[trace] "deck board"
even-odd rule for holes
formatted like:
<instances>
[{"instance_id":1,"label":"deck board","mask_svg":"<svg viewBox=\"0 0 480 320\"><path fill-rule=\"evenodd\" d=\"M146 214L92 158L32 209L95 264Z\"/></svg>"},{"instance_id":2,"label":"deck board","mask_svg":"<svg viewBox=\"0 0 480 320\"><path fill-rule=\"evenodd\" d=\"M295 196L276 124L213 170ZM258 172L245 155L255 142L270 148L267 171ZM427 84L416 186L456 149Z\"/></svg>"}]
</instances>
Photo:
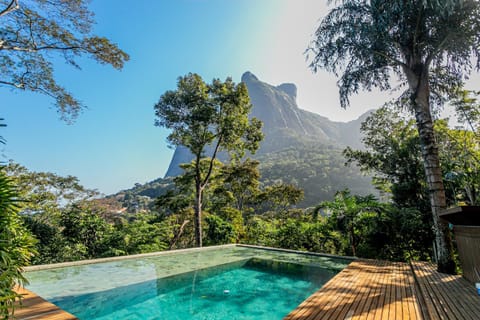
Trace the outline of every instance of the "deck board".
<instances>
[{"instance_id":1,"label":"deck board","mask_svg":"<svg viewBox=\"0 0 480 320\"><path fill-rule=\"evenodd\" d=\"M55 305L45 300L34 293L24 288L18 287L20 288L16 288L16 292L23 295L22 303L20 306L17 302L15 309L15 319L20 320L77 320L77 318L71 314L61 309Z\"/></svg>"},{"instance_id":2,"label":"deck board","mask_svg":"<svg viewBox=\"0 0 480 320\"><path fill-rule=\"evenodd\" d=\"M420 314L415 295L415 291L409 288L413 282L413 275L409 265L402 263L394 263L370 260L356 260L349 265L293 311L283 319L288 320L314 320L353 319L357 320L370 319L422 319Z\"/></svg>"},{"instance_id":3,"label":"deck board","mask_svg":"<svg viewBox=\"0 0 480 320\"><path fill-rule=\"evenodd\" d=\"M474 285L470 283L461 276L444 274L436 271L435 265L427 262L412 262L412 268L415 273L416 279L426 303L429 318L433 320L439 319L454 320L475 320L480 319L480 297L476 294Z\"/></svg>"}]
</instances>

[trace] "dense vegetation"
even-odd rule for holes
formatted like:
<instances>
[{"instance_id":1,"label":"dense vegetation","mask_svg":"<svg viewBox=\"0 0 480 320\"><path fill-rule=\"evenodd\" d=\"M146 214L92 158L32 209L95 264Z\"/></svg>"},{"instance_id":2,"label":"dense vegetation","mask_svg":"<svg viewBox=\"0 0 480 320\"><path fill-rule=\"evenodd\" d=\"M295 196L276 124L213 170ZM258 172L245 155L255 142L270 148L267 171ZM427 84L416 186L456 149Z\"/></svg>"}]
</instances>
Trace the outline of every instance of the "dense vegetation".
<instances>
[{"instance_id":1,"label":"dense vegetation","mask_svg":"<svg viewBox=\"0 0 480 320\"><path fill-rule=\"evenodd\" d=\"M303 199L304 191L284 181L290 179L311 178L303 165L288 170L283 181L272 178L269 183L261 182L260 161L247 159L225 163L214 161L215 172L204 191L203 242L208 245L238 242L294 249L391 260L428 259L432 257L432 244L434 237L418 139L413 120L385 106L371 115L362 126L366 150L345 149L344 153L349 162L357 162L362 169L374 175L373 181L380 193L382 202L371 195L359 196L346 189L335 192L330 201L320 201L314 206L300 209L298 205ZM164 187L156 201L146 206L139 206L137 200L128 202L125 194L100 199L97 194L80 186L75 177L60 177L50 173L34 173L15 163L10 163L5 169L19 187L20 196L25 200L21 208L25 223L38 240L37 247L39 254L34 257L34 263L46 263L148 252L169 249L190 247L195 244L192 204L195 198L193 164L183 164L185 174L169 181L159 180L155 182ZM442 146L440 155L449 204L479 204L480 180L480 140L475 131L449 128L444 120L438 120L435 125L437 137ZM320 190L335 182L330 181L315 186L314 190ZM478 120L469 115L471 125L478 125ZM208 162L202 162L200 170L208 170ZM318 155L318 159L328 159L328 155ZM151 190L144 187L143 192L150 195Z\"/></svg>"},{"instance_id":2,"label":"dense vegetation","mask_svg":"<svg viewBox=\"0 0 480 320\"><path fill-rule=\"evenodd\" d=\"M26 280L22 273L23 266L28 265L34 253L34 240L23 224L19 215L18 196L13 183L11 179L1 169L0 174L0 271L0 317L7 320L13 312L15 299L21 297L13 290L15 285L26 283Z\"/></svg>"},{"instance_id":3,"label":"dense vegetation","mask_svg":"<svg viewBox=\"0 0 480 320\"><path fill-rule=\"evenodd\" d=\"M121 70L125 62L129 60L129 56L110 40L92 33L94 23L93 14L88 8L88 1L83 0L73 1L53 0L49 1L37 0L20 1L16 0L0 0L0 88L36 92L53 98L56 109L64 121L73 121L85 106L71 94L68 90L58 83L54 74L54 61L60 61L79 69L81 62L79 58L87 56L101 64L107 64ZM14 285L22 284L24 280L20 269L30 261L32 243L17 215L18 207L15 184L8 179L2 170L0 174L0 191L1 205L0 238L0 315L7 319L13 311L12 305L15 299L21 299L12 290ZM0 143L5 142L0 136Z\"/></svg>"},{"instance_id":4,"label":"dense vegetation","mask_svg":"<svg viewBox=\"0 0 480 320\"><path fill-rule=\"evenodd\" d=\"M2 313L7 311L14 297L13 284L22 282L21 266L30 263L39 264L114 256L190 247L196 244L194 223L195 181L197 167L202 178L210 170L209 183L204 186L202 201L202 243L212 245L239 242L260 245L390 260L431 259L434 236L418 134L413 119L388 105L371 114L362 125L365 149L359 150L348 148L343 151L344 161L357 164L361 170L370 173L381 200L372 195L359 195L353 179L350 189L334 190L340 185L334 179L337 170L358 170L341 166L339 151L332 147L287 149L261 156L258 160L233 156L230 161L202 159L197 166L194 162L181 165L185 174L169 179L159 179L148 185L137 185L135 194L124 191L110 197L101 197L97 192L84 188L74 176L62 177L51 173L33 172L13 161L3 166L1 179L2 235L6 236L0 247L9 259L3 260L2 275L11 275L6 278ZM478 134L480 115L475 93L460 91L453 103L462 127L450 128L445 120L435 121L435 134L440 146L439 153L448 204L480 204L480 138ZM308 207L301 204L306 192L318 195L319 200ZM307 190L298 189L299 184L307 185ZM35 244L26 229L36 238ZM330 200L323 201L319 199L330 196Z\"/></svg>"}]
</instances>

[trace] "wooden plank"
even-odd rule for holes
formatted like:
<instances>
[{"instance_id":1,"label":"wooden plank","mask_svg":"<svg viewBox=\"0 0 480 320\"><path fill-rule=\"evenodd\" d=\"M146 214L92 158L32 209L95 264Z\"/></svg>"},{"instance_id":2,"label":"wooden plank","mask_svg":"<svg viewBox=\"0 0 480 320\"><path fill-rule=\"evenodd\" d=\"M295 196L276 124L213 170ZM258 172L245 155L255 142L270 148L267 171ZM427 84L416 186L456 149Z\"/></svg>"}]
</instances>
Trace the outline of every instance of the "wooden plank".
<instances>
[{"instance_id":1,"label":"wooden plank","mask_svg":"<svg viewBox=\"0 0 480 320\"><path fill-rule=\"evenodd\" d=\"M439 290L446 304L450 306L452 311L457 319L470 319L474 320L480 318L480 298L475 293L473 286L460 276L444 274L436 271L434 265L425 263L422 267L430 273L430 277L434 279L440 289Z\"/></svg>"},{"instance_id":2,"label":"wooden plank","mask_svg":"<svg viewBox=\"0 0 480 320\"><path fill-rule=\"evenodd\" d=\"M443 319L445 318L439 311L435 305L436 302L435 297L432 292L432 289L429 283L426 279L426 275L421 267L417 262L413 262L412 264L415 276L424 301L426 310L428 314L431 319Z\"/></svg>"},{"instance_id":3,"label":"wooden plank","mask_svg":"<svg viewBox=\"0 0 480 320\"><path fill-rule=\"evenodd\" d=\"M327 295L319 292L318 297L319 301L324 302L317 305L316 311L306 320L325 319L334 318L338 313L347 300L351 289L355 282L355 278L358 271L358 265L353 261L349 266L340 273L340 277L330 284L330 287L326 289L331 294ZM318 308L318 306L323 306L322 308Z\"/></svg>"},{"instance_id":4,"label":"wooden plank","mask_svg":"<svg viewBox=\"0 0 480 320\"><path fill-rule=\"evenodd\" d=\"M401 271L402 275L400 282L401 283L400 294L404 299L402 305L401 303L401 307L403 318L404 319L410 319L414 318L415 314L411 315L409 309L409 305L410 301L409 297L407 293L407 286L409 285L406 280L409 272L408 266L404 264L399 267Z\"/></svg>"},{"instance_id":5,"label":"wooden plank","mask_svg":"<svg viewBox=\"0 0 480 320\"><path fill-rule=\"evenodd\" d=\"M374 275L370 277L372 278L366 277L366 282L362 285L369 290L365 290L365 295L362 296L362 300L364 301L362 308L357 310L355 315L353 319L357 320L364 319L372 319L375 315L380 294L382 280L384 275L381 268L382 264L380 261L376 261L374 266L367 272Z\"/></svg>"},{"instance_id":6,"label":"wooden plank","mask_svg":"<svg viewBox=\"0 0 480 320\"><path fill-rule=\"evenodd\" d=\"M442 305L445 305L448 313L447 316L449 319L453 319L460 320L464 319L469 320L467 319L473 320L477 318L472 318L470 314L463 312L465 311L462 305L462 301L456 297L456 290L455 285L451 285L445 278L442 274L428 267L428 264L424 264L424 268L429 274L429 279L435 284L434 289L436 293L437 298L442 301Z\"/></svg>"},{"instance_id":7,"label":"wooden plank","mask_svg":"<svg viewBox=\"0 0 480 320\"><path fill-rule=\"evenodd\" d=\"M374 320L381 320L386 297L386 288L385 284L387 283L388 277L388 272L386 269L386 264L384 261L381 268L378 272L382 272L383 276L378 286L379 288L379 298L377 302L377 306L375 314Z\"/></svg>"},{"instance_id":8,"label":"wooden plank","mask_svg":"<svg viewBox=\"0 0 480 320\"><path fill-rule=\"evenodd\" d=\"M24 288L19 287L14 290L23 296L21 306L17 301L15 308L15 318L18 320L42 320L46 319L57 320L77 320L77 318L71 314L63 310L51 303L38 296L34 293Z\"/></svg>"},{"instance_id":9,"label":"wooden plank","mask_svg":"<svg viewBox=\"0 0 480 320\"><path fill-rule=\"evenodd\" d=\"M412 262L412 270L414 270L416 280L422 290L425 300L430 300L427 304L427 310L431 319L446 319L471 320L480 319L480 297L474 292L474 286L460 276L450 275L437 272L433 264L424 262Z\"/></svg>"},{"instance_id":10,"label":"wooden plank","mask_svg":"<svg viewBox=\"0 0 480 320\"><path fill-rule=\"evenodd\" d=\"M413 276L413 272L410 267L407 266L409 273L412 276L406 277L407 286L406 287L407 295L409 296L408 300L409 312L411 316L412 319L424 319L422 315L421 307L419 301L421 297L418 290L417 289L415 281Z\"/></svg>"},{"instance_id":11,"label":"wooden plank","mask_svg":"<svg viewBox=\"0 0 480 320\"><path fill-rule=\"evenodd\" d=\"M284 319L289 320L334 320L338 319L347 320L402 319L420 320L421 318L412 286L414 285L413 274L408 264L369 260L356 260L332 279L323 287L302 303Z\"/></svg>"}]
</instances>

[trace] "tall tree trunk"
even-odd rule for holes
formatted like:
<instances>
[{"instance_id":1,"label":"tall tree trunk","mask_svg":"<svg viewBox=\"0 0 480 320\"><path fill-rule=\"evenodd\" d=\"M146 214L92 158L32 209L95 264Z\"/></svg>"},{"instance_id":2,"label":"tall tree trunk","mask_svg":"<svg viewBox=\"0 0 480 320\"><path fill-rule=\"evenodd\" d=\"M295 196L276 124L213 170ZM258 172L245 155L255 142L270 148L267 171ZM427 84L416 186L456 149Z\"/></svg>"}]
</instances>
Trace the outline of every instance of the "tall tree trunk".
<instances>
[{"instance_id":1,"label":"tall tree trunk","mask_svg":"<svg viewBox=\"0 0 480 320\"><path fill-rule=\"evenodd\" d=\"M202 216L202 191L203 191L201 186L200 183L196 183L195 206L194 210L195 216L195 220L194 218L195 224L194 223L195 229L195 236L196 246L198 247L202 247L202 222L201 224Z\"/></svg>"},{"instance_id":2,"label":"tall tree trunk","mask_svg":"<svg viewBox=\"0 0 480 320\"><path fill-rule=\"evenodd\" d=\"M453 249L450 230L447 223L439 217L439 213L446 208L446 199L441 170L438 149L434 134L432 114L430 110L428 72L423 69L417 79L417 85L411 101L415 114L416 122L420 140L421 148L430 200L431 205L438 263L438 271L451 274L455 273L455 264L453 258Z\"/></svg>"},{"instance_id":3,"label":"tall tree trunk","mask_svg":"<svg viewBox=\"0 0 480 320\"><path fill-rule=\"evenodd\" d=\"M356 245L355 240L354 227L352 222L352 225L350 227L350 234L352 254L354 256L356 256Z\"/></svg>"}]
</instances>

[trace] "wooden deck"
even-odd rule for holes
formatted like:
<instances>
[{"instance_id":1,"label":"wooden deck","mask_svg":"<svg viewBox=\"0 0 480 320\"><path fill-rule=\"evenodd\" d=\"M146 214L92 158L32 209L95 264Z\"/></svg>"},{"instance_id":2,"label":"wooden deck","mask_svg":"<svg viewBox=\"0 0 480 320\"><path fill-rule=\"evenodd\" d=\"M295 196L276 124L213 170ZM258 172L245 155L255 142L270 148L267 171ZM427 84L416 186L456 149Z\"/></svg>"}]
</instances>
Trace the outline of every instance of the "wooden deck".
<instances>
[{"instance_id":1,"label":"wooden deck","mask_svg":"<svg viewBox=\"0 0 480 320\"><path fill-rule=\"evenodd\" d=\"M319 290L301 304L284 319L293 320L364 319L423 319L419 305L417 301L414 279L409 265L404 263L396 263L368 260L356 260L332 279Z\"/></svg>"},{"instance_id":2,"label":"wooden deck","mask_svg":"<svg viewBox=\"0 0 480 320\"><path fill-rule=\"evenodd\" d=\"M476 294L474 285L462 277L457 275L450 275L436 272L434 264L423 262L413 262L412 267L418 286L419 286L422 300L420 302L425 319L447 319L458 320L462 319L471 320L476 320L480 319L480 296Z\"/></svg>"},{"instance_id":3,"label":"wooden deck","mask_svg":"<svg viewBox=\"0 0 480 320\"><path fill-rule=\"evenodd\" d=\"M34 293L26 289L22 288L17 288L16 290L18 293L23 295L22 305L20 306L17 304L14 315L16 320L76 320L77 318L71 314L63 310L51 303L38 296Z\"/></svg>"}]
</instances>

